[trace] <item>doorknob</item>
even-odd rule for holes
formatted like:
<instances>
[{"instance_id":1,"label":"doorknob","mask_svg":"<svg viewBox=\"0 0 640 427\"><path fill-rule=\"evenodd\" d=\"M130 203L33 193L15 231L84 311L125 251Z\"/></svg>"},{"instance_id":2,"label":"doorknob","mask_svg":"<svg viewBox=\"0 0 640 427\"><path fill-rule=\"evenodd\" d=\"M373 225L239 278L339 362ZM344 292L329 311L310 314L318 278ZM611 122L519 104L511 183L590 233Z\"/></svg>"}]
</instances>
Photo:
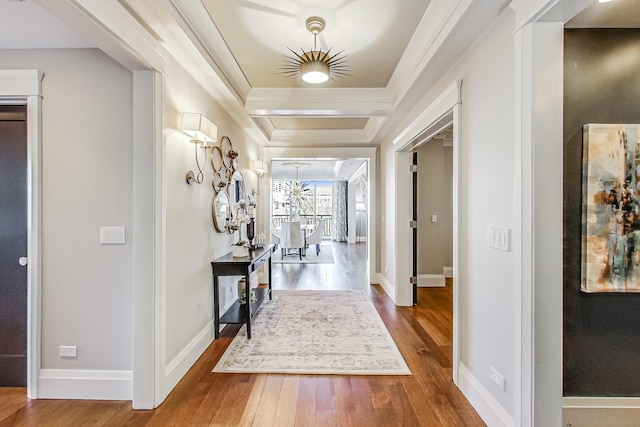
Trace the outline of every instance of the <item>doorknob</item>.
<instances>
[{"instance_id":1,"label":"doorknob","mask_svg":"<svg viewBox=\"0 0 640 427\"><path fill-rule=\"evenodd\" d=\"M26 257L20 257L18 261L21 267L22 266L26 266L28 262L28 258Z\"/></svg>"}]
</instances>

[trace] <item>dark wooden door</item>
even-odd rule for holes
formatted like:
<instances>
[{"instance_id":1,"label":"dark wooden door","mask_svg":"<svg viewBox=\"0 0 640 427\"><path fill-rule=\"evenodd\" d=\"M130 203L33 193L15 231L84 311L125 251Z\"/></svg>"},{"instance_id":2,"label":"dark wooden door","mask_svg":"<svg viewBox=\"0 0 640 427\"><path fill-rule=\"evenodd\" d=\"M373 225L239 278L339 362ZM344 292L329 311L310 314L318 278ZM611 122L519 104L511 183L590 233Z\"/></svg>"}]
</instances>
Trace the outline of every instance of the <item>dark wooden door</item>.
<instances>
[{"instance_id":1,"label":"dark wooden door","mask_svg":"<svg viewBox=\"0 0 640 427\"><path fill-rule=\"evenodd\" d=\"M26 106L12 106L0 105L0 386L26 386L27 368L27 270L18 260L27 255L27 139Z\"/></svg>"}]
</instances>

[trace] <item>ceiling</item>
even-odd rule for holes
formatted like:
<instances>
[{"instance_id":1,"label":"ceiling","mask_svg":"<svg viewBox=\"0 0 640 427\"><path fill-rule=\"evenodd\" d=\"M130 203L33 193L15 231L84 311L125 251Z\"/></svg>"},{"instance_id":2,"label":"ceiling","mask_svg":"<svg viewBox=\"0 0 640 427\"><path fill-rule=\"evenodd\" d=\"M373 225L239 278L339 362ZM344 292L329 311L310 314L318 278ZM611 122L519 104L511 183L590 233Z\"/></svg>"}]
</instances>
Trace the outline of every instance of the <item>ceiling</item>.
<instances>
[{"instance_id":1,"label":"ceiling","mask_svg":"<svg viewBox=\"0 0 640 427\"><path fill-rule=\"evenodd\" d=\"M395 136L407 125L406 119L418 105L424 95L508 4L509 0L116 0L110 0L110 9L127 16L133 30L146 33L149 43L156 43L186 68L257 141L267 146L341 146L376 145ZM78 0L0 0L0 49L20 48L101 47L100 41L78 25L67 25L69 9L60 6L84 4ZM281 74L284 58L293 51L310 50L313 45L313 36L305 27L306 18L316 15L325 19L327 28L317 38L323 50L344 51L351 75L317 86L308 85L297 78L288 78ZM574 27L636 27L640 16L640 0L616 0L607 4L593 3L567 25Z\"/></svg>"},{"instance_id":2,"label":"ceiling","mask_svg":"<svg viewBox=\"0 0 640 427\"><path fill-rule=\"evenodd\" d=\"M357 177L364 172L366 172L365 160L347 159L340 160L328 159L314 159L316 160L304 159L295 160L287 159L281 159L277 160L272 160L271 165L270 178L275 179L288 179L315 180L349 180Z\"/></svg>"},{"instance_id":3,"label":"ceiling","mask_svg":"<svg viewBox=\"0 0 640 427\"><path fill-rule=\"evenodd\" d=\"M504 0L242 0L117 0L169 53L191 70L202 69L203 65L210 68L212 75L202 71L199 78L211 82L218 79L224 87L218 92L231 94L245 118L249 118L257 140L272 146L340 146L377 145L391 134L440 75L433 73L433 64L450 66L505 6ZM289 78L282 74L285 57L293 55L288 48L297 52L313 49L314 38L304 24L310 16L321 16L326 22L326 28L318 35L318 43L323 50L331 49L333 53L343 52L351 75L316 86L302 82L298 76Z\"/></svg>"}]
</instances>

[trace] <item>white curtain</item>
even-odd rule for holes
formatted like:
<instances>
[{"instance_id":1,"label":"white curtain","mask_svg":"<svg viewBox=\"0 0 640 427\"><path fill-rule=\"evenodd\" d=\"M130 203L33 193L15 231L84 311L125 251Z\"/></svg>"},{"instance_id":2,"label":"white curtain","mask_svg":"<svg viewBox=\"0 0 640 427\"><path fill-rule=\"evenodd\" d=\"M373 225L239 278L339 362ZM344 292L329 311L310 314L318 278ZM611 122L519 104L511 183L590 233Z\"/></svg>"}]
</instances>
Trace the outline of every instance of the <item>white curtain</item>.
<instances>
[{"instance_id":1,"label":"white curtain","mask_svg":"<svg viewBox=\"0 0 640 427\"><path fill-rule=\"evenodd\" d=\"M332 195L332 228L331 233L333 241L342 242L346 242L348 234L348 219L347 215L348 211L348 181L334 181Z\"/></svg>"}]
</instances>

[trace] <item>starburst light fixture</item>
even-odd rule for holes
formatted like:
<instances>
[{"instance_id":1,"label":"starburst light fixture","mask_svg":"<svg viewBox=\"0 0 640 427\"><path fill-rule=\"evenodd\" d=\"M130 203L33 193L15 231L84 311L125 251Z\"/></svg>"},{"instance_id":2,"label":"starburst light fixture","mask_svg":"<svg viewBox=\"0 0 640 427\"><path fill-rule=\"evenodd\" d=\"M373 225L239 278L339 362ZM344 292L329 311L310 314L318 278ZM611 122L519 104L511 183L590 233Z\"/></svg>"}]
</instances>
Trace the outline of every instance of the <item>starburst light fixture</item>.
<instances>
[{"instance_id":1,"label":"starburst light fixture","mask_svg":"<svg viewBox=\"0 0 640 427\"><path fill-rule=\"evenodd\" d=\"M305 51L301 48L302 54L299 54L292 49L288 48L296 57L286 56L281 74L285 74L288 77L300 76L303 81L312 84L321 84L327 82L330 78L351 76L349 68L346 65L346 55L342 55L343 51L338 52L337 54L331 55L331 47L325 53L317 45L317 35L325 29L325 21L321 17L313 16L306 20L306 27L314 36L314 45L313 50Z\"/></svg>"}]
</instances>

